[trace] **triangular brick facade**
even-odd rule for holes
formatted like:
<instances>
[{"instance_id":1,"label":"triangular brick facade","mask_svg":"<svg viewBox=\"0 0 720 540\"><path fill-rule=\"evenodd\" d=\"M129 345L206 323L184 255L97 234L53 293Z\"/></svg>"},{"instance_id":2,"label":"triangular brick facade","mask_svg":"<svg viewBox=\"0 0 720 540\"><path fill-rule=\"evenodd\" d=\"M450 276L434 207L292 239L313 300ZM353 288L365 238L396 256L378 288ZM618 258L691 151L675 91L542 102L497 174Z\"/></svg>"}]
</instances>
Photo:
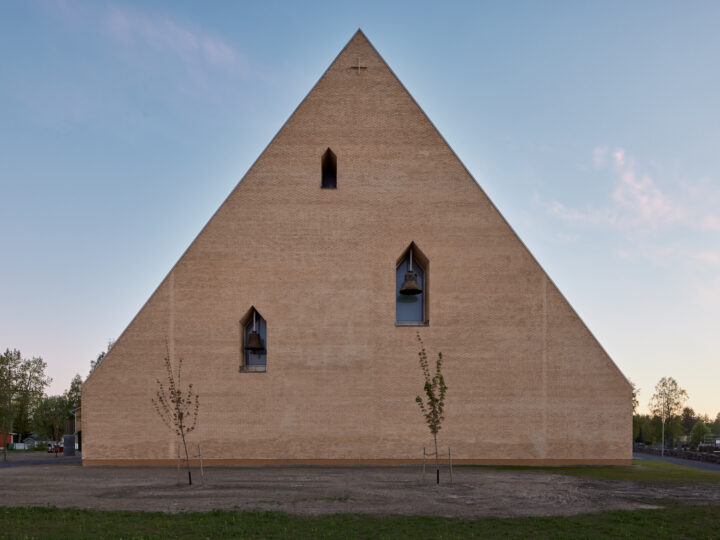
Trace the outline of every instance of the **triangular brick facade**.
<instances>
[{"instance_id":1,"label":"triangular brick facade","mask_svg":"<svg viewBox=\"0 0 720 540\"><path fill-rule=\"evenodd\" d=\"M620 372L362 32L356 33L177 263L83 387L83 463L169 463L176 458L177 439L157 418L150 401L163 374L166 340L173 358L183 358L184 380L193 382L200 395L199 425L190 442L201 442L206 463L407 463L422 460L422 448L432 440L414 398L423 390L415 332L420 331L431 356L442 350L449 392L440 443L460 463L629 463L631 458L631 387ZM412 242L426 260L426 326L396 324L396 265ZM267 371L239 370L244 361L242 323L254 305L267 323ZM329 147L337 158L337 189L321 189L321 157Z\"/></svg>"}]
</instances>

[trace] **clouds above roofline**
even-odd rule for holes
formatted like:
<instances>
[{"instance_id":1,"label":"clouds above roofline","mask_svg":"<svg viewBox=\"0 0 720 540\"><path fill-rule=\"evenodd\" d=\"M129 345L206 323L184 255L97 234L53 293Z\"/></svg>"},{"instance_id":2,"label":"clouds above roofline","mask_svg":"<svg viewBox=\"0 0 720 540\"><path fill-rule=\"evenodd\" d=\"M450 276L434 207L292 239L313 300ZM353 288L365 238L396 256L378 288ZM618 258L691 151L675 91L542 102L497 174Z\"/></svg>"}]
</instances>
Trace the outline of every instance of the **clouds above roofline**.
<instances>
[{"instance_id":1,"label":"clouds above roofline","mask_svg":"<svg viewBox=\"0 0 720 540\"><path fill-rule=\"evenodd\" d=\"M555 199L546 205L551 215L568 222L577 224L630 230L641 232L676 226L686 227L707 231L720 231L720 190L706 179L695 181L665 179L662 185L652 176L640 167L634 157L621 147L597 146L592 151L592 163L596 170L605 171L611 175L611 188L602 204L588 204L581 208L570 207Z\"/></svg>"},{"instance_id":2,"label":"clouds above roofline","mask_svg":"<svg viewBox=\"0 0 720 540\"><path fill-rule=\"evenodd\" d=\"M109 35L114 39L126 44L145 46L156 51L173 55L190 64L203 64L229 70L238 73L245 70L245 59L230 44L199 29L184 25L166 16L152 16L148 14L112 6L104 16L104 23Z\"/></svg>"}]
</instances>

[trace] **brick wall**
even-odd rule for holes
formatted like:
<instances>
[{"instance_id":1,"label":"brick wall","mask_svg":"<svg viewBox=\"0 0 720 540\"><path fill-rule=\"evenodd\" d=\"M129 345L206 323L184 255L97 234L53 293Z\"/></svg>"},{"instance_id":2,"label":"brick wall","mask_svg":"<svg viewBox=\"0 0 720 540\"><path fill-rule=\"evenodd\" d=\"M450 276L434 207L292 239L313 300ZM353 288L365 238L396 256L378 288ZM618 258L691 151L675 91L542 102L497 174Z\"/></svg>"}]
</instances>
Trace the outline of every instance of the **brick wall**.
<instances>
[{"instance_id":1,"label":"brick wall","mask_svg":"<svg viewBox=\"0 0 720 540\"><path fill-rule=\"evenodd\" d=\"M359 32L348 44L145 305L83 388L84 458L85 464L145 460L156 463L175 457L176 440L156 416L150 401L162 372L166 339L173 358L183 357L186 380L194 383L201 401L198 429L190 437L193 443L202 442L204 458L234 462L385 462L418 460L431 439L413 397L423 390L415 334L420 329L431 357L442 350L449 389L441 445L450 445L456 461L544 463L548 462L627 463L631 458L631 390L629 384L365 37ZM412 241L429 260L429 327L395 326L395 264ZM239 321L253 304L268 322L268 364L266 373L240 373L241 341ZM338 189L320 190L320 159L329 146L337 156ZM359 60L366 70L348 69Z\"/></svg>"}]
</instances>

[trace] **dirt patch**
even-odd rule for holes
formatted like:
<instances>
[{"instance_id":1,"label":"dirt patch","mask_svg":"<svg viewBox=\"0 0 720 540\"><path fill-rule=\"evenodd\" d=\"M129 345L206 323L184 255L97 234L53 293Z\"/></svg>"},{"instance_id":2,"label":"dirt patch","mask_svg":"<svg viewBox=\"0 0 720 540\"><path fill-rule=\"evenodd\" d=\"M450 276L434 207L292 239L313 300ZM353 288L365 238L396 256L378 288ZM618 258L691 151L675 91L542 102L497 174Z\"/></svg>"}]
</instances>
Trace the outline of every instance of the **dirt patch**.
<instances>
[{"instance_id":1,"label":"dirt patch","mask_svg":"<svg viewBox=\"0 0 720 540\"><path fill-rule=\"evenodd\" d=\"M634 509L661 506L666 499L695 503L720 504L720 486L716 484L653 484L630 482L590 480L543 471L455 468L454 483L450 484L448 475L444 472L438 487L433 474L428 474L423 481L420 467L227 467L206 469L204 485L197 470L193 472L194 486L177 485L177 471L170 468L83 467L71 462L64 466L48 463L0 469L3 484L12 488L0 492L0 506L36 506L41 505L115 510L190 511L208 511L212 509L262 509L309 515L337 513L402 514L425 514L468 517L480 516L567 515L611 509ZM181 473L180 480L186 479L186 473Z\"/></svg>"}]
</instances>

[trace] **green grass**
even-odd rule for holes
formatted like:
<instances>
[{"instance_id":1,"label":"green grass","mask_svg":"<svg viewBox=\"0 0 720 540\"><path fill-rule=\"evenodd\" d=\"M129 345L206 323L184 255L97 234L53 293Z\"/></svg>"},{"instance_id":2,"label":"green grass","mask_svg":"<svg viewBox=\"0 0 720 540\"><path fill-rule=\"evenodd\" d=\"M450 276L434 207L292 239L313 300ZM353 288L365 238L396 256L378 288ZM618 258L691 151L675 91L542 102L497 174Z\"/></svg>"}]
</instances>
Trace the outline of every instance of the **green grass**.
<instances>
[{"instance_id":1,"label":"green grass","mask_svg":"<svg viewBox=\"0 0 720 540\"><path fill-rule=\"evenodd\" d=\"M301 517L278 512L245 512L223 511L171 514L152 512L103 511L49 508L18 508L0 507L0 536L15 538L160 538L367 538L545 538L720 538L720 506L693 506L673 503L662 509L626 511L610 511L566 517L484 518L474 519L445 518L428 516L394 516L382 517L346 514L309 517Z\"/></svg>"},{"instance_id":2,"label":"green grass","mask_svg":"<svg viewBox=\"0 0 720 540\"><path fill-rule=\"evenodd\" d=\"M566 475L598 480L619 481L660 482L716 483L720 483L720 472L710 471L682 465L659 461L643 460L633 460L633 464L629 466L557 466L553 467L517 466L498 466L494 468L509 470L546 471Z\"/></svg>"}]
</instances>

